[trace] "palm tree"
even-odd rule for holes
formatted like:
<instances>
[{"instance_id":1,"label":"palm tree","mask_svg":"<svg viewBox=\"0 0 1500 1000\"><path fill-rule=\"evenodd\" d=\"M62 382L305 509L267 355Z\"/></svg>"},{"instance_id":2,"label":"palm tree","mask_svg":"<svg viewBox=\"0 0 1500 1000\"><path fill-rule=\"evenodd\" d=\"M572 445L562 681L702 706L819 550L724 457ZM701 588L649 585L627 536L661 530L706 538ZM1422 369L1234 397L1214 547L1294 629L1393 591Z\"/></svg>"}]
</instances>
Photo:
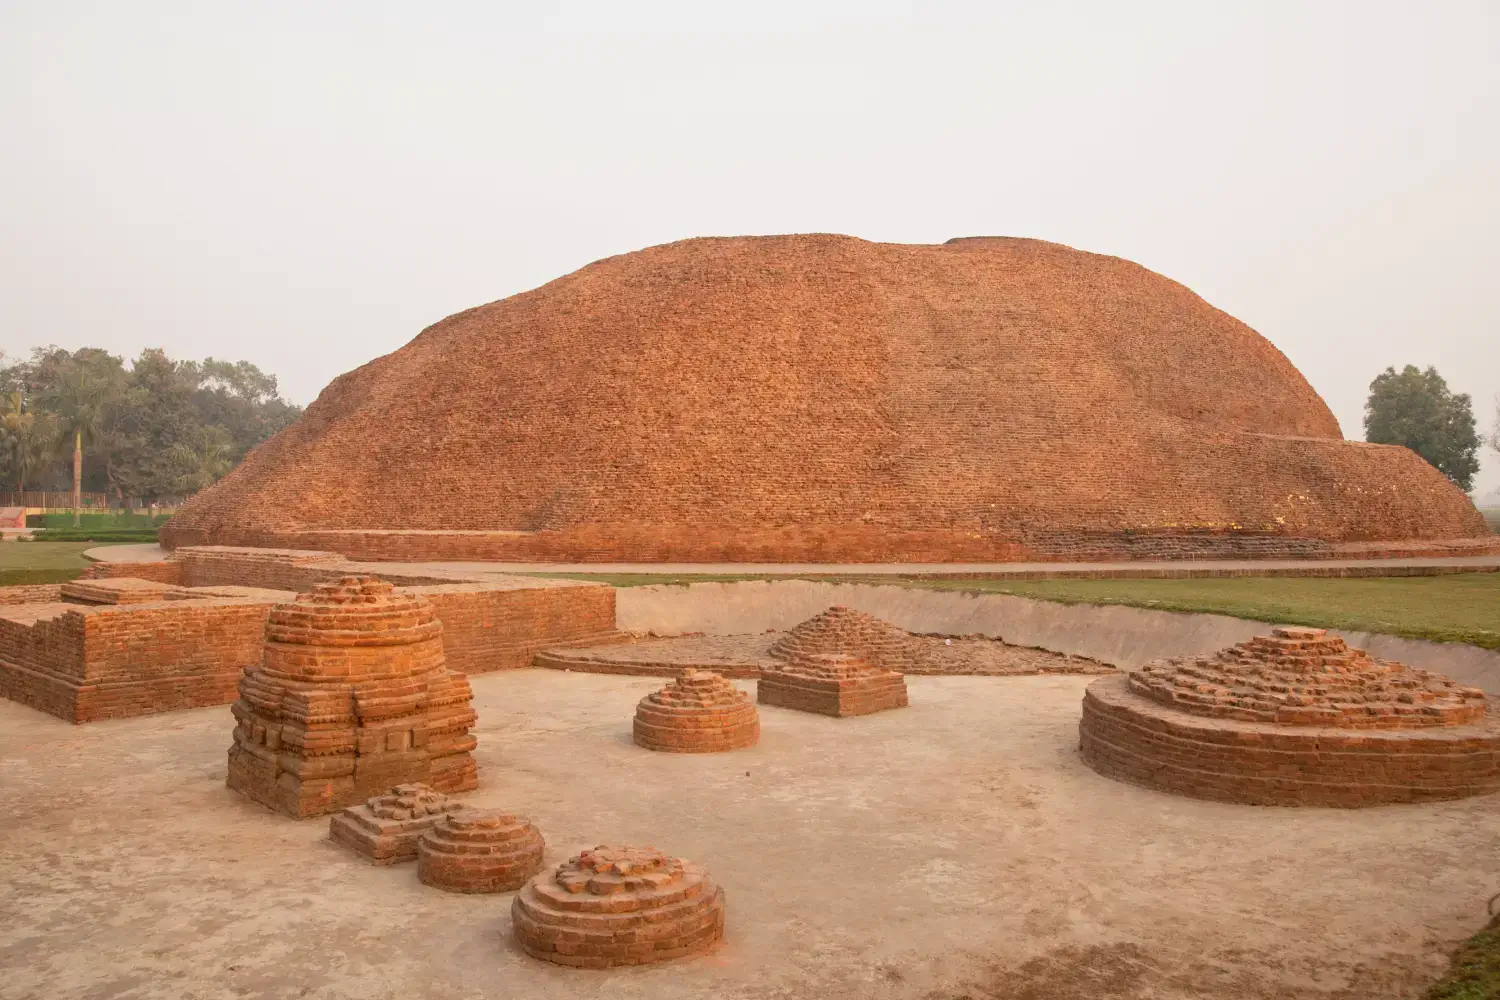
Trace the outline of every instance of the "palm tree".
<instances>
[{"instance_id":1,"label":"palm tree","mask_svg":"<svg viewBox=\"0 0 1500 1000\"><path fill-rule=\"evenodd\" d=\"M5 395L3 408L0 412L0 427L3 431L4 447L8 463L15 474L17 492L24 492L26 480L46 461L46 450L51 436L45 413L39 421L38 414L25 408L23 393L16 391Z\"/></svg>"},{"instance_id":2,"label":"palm tree","mask_svg":"<svg viewBox=\"0 0 1500 1000\"><path fill-rule=\"evenodd\" d=\"M73 442L73 484L72 505L74 527L79 526L80 520L83 446L86 441L92 445L100 436L110 387L80 366L75 366L44 394L43 405L54 414L58 422L58 442L61 447L70 437Z\"/></svg>"},{"instance_id":3,"label":"palm tree","mask_svg":"<svg viewBox=\"0 0 1500 1000\"><path fill-rule=\"evenodd\" d=\"M196 445L178 444L170 452L171 460L175 466L184 470L176 479L176 485L186 493L193 493L211 486L231 470L233 466L230 441L217 428L211 427L205 430Z\"/></svg>"}]
</instances>

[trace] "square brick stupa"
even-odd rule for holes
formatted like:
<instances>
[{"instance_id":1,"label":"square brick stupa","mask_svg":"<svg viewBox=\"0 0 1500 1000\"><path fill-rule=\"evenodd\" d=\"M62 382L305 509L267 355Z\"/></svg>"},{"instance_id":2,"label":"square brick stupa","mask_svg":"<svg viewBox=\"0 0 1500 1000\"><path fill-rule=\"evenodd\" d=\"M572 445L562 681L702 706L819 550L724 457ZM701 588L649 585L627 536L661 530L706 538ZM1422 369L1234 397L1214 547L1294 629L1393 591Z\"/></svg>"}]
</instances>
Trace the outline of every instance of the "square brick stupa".
<instances>
[{"instance_id":1,"label":"square brick stupa","mask_svg":"<svg viewBox=\"0 0 1500 1000\"><path fill-rule=\"evenodd\" d=\"M763 671L758 686L758 702L765 704L838 717L862 715L905 706L909 703L903 674L873 666L861 658L852 655L820 653L797 657L779 669Z\"/></svg>"}]
</instances>

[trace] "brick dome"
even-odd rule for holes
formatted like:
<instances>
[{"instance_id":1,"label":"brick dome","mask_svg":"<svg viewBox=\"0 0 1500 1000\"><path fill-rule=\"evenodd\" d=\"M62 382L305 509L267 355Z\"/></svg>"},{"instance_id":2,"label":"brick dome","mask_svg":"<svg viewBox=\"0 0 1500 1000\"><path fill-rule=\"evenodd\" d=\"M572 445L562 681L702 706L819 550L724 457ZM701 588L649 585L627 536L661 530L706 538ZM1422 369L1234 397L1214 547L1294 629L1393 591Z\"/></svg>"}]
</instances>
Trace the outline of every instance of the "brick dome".
<instances>
[{"instance_id":1,"label":"brick dome","mask_svg":"<svg viewBox=\"0 0 1500 1000\"><path fill-rule=\"evenodd\" d=\"M602 560L978 560L1183 556L1476 551L1493 545L1484 521L1465 495L1408 449L1346 442L1326 405L1275 346L1182 286L1131 262L1030 239L971 239L940 245L880 244L834 235L691 239L599 261L539 288L443 319L403 348L333 380L299 422L263 445L218 485L189 501L162 531L163 544L240 544L332 549L359 557Z\"/></svg>"}]
</instances>

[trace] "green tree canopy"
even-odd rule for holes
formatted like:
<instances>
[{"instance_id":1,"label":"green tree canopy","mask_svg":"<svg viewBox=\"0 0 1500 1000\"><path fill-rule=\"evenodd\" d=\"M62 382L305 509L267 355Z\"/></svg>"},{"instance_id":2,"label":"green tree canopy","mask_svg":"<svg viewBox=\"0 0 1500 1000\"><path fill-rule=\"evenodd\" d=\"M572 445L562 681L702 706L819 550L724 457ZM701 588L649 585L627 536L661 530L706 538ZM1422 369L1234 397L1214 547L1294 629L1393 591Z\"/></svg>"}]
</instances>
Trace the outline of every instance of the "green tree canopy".
<instances>
[{"instance_id":1,"label":"green tree canopy","mask_svg":"<svg viewBox=\"0 0 1500 1000\"><path fill-rule=\"evenodd\" d=\"M123 359L91 347L72 352L55 347L35 348L24 362L0 359L0 466L8 487L56 490L70 484L72 453L82 431L84 457L81 486L86 491L108 493L122 500L169 501L179 499L217 480L259 444L297 419L302 409L279 397L276 378L243 361L175 361L158 349L146 349L128 367ZM15 458L23 451L30 456L25 462Z\"/></svg>"},{"instance_id":2,"label":"green tree canopy","mask_svg":"<svg viewBox=\"0 0 1500 1000\"><path fill-rule=\"evenodd\" d=\"M1470 397L1450 391L1444 378L1432 366L1422 370L1407 364L1400 373L1390 366L1372 381L1365 411L1366 440L1373 443L1401 445L1413 450L1465 491L1469 490L1480 464L1477 455L1480 443Z\"/></svg>"}]
</instances>

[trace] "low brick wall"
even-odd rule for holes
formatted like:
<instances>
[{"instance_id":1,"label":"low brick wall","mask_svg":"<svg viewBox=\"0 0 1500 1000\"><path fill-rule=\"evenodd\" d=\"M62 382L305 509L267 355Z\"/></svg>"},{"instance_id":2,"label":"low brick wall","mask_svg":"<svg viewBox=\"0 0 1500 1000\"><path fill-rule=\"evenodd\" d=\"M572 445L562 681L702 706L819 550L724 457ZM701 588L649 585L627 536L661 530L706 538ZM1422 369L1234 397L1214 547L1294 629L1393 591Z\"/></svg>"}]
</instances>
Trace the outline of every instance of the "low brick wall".
<instances>
[{"instance_id":1,"label":"low brick wall","mask_svg":"<svg viewBox=\"0 0 1500 1000\"><path fill-rule=\"evenodd\" d=\"M1500 791L1500 719L1493 715L1481 725L1382 731L1265 725L1190 716L1129 693L1125 675L1096 680L1085 692L1079 746L1086 762L1101 774L1134 784L1196 798L1257 805L1354 807L1445 800Z\"/></svg>"},{"instance_id":2,"label":"low brick wall","mask_svg":"<svg viewBox=\"0 0 1500 1000\"><path fill-rule=\"evenodd\" d=\"M184 584L184 564L176 560L164 560L162 561L130 562L95 562L81 575L79 579L133 578L180 586Z\"/></svg>"},{"instance_id":3,"label":"low brick wall","mask_svg":"<svg viewBox=\"0 0 1500 1000\"><path fill-rule=\"evenodd\" d=\"M0 587L0 606L33 604L57 602L61 600L61 584L43 584Z\"/></svg>"},{"instance_id":4,"label":"low brick wall","mask_svg":"<svg viewBox=\"0 0 1500 1000\"><path fill-rule=\"evenodd\" d=\"M444 626L444 648L449 668L468 674L531 666L532 656L541 649L603 643L617 635L615 628L615 591L609 586L558 587L542 585L500 587L482 584L458 584L402 588L429 598Z\"/></svg>"},{"instance_id":5,"label":"low brick wall","mask_svg":"<svg viewBox=\"0 0 1500 1000\"><path fill-rule=\"evenodd\" d=\"M58 605L42 608L28 617L0 618L0 695L76 723L232 702L242 669L260 659L266 617L272 601L221 600L97 607Z\"/></svg>"},{"instance_id":6,"label":"low brick wall","mask_svg":"<svg viewBox=\"0 0 1500 1000\"><path fill-rule=\"evenodd\" d=\"M233 702L241 671L261 660L265 625L271 607L321 582L353 573L375 573L404 590L418 591L432 601L442 622L444 652L450 668L465 673L525 667L540 648L594 645L615 639L615 590L602 584L509 577L466 578L390 573L319 550L183 549L165 563L101 563L93 579L66 584L0 589L0 674L0 695L77 722ZM127 586L128 570L147 566L151 581L175 586L158 599L151 585ZM153 598L125 604L62 603L65 587L76 602ZM221 588L196 593L184 588Z\"/></svg>"}]
</instances>

